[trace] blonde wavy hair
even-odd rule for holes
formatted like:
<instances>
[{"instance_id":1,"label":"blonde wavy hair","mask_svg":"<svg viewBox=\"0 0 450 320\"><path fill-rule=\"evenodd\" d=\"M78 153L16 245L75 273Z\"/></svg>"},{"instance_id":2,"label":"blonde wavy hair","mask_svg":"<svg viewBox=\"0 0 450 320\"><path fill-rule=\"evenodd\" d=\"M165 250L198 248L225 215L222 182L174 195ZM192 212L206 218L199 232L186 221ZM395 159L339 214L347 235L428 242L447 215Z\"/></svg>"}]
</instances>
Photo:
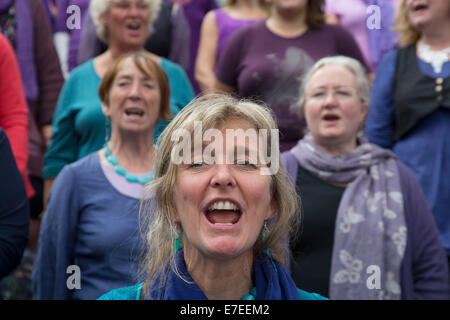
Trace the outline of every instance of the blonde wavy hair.
<instances>
[{"instance_id":1,"label":"blonde wavy hair","mask_svg":"<svg viewBox=\"0 0 450 320\"><path fill-rule=\"evenodd\" d=\"M415 43L419 40L421 36L420 32L416 29L414 27L409 20L406 8L406 0L402 0L400 3L396 12L395 21L395 25L394 30L399 33L399 46L407 46Z\"/></svg>"},{"instance_id":2,"label":"blonde wavy hair","mask_svg":"<svg viewBox=\"0 0 450 320\"><path fill-rule=\"evenodd\" d=\"M176 129L184 129L194 135L194 122L201 121L203 130L214 128L230 120L238 119L246 121L257 129L265 129L269 132L267 136L267 153L273 160L276 155L281 168L271 177L271 197L277 208L277 212L270 221L269 227L270 231L264 234L264 241L259 237L254 245L253 250L255 255L265 251L270 248L272 257L281 264L286 264L289 256L288 239L289 235L295 238L299 223L299 200L294 187L281 161L279 149L271 151L271 129L278 129L268 107L246 100L239 100L231 96L223 94L209 94L195 99L176 116L167 127L159 138L155 162L155 178L147 188L147 192L153 195L153 199L141 201L141 221L147 221L145 225L146 245L147 250L141 268L142 272L141 279L144 278L144 296L150 287L155 276L168 261L173 270L182 278L176 269L173 262L175 255L173 251L174 242L181 228L174 223L171 218L176 210L174 203L174 189L177 182L178 166L171 161L171 155L176 142L171 139ZM168 272L168 267L164 270Z\"/></svg>"},{"instance_id":3,"label":"blonde wavy hair","mask_svg":"<svg viewBox=\"0 0 450 320\"><path fill-rule=\"evenodd\" d=\"M90 14L96 29L96 32L99 39L105 43L108 43L108 36L106 27L100 20L101 15L105 14L108 10L110 6L111 2L119 2L123 0L90 0L89 9L89 14ZM149 23L149 28L157 18L159 14L161 7L161 0L141 0L148 5L150 14Z\"/></svg>"}]
</instances>

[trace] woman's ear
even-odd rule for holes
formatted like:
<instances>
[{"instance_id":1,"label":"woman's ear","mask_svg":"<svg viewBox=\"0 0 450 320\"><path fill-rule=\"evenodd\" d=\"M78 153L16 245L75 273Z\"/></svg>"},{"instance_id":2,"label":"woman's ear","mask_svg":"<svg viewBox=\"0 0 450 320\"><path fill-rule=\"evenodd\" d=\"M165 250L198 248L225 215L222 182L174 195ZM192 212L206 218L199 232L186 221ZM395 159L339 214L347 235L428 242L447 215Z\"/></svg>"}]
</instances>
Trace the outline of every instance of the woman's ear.
<instances>
[{"instance_id":1,"label":"woman's ear","mask_svg":"<svg viewBox=\"0 0 450 320\"><path fill-rule=\"evenodd\" d=\"M177 224L181 222L180 219L179 215L176 209L174 208L170 211L169 218L172 222L177 223Z\"/></svg>"},{"instance_id":2,"label":"woman's ear","mask_svg":"<svg viewBox=\"0 0 450 320\"><path fill-rule=\"evenodd\" d=\"M362 124L364 124L369 110L369 106L368 102L362 102Z\"/></svg>"},{"instance_id":3,"label":"woman's ear","mask_svg":"<svg viewBox=\"0 0 450 320\"><path fill-rule=\"evenodd\" d=\"M106 26L107 18L107 12L108 11L104 12L101 14L100 15L98 19L99 19L99 22L105 26Z\"/></svg>"},{"instance_id":4,"label":"woman's ear","mask_svg":"<svg viewBox=\"0 0 450 320\"><path fill-rule=\"evenodd\" d=\"M278 206L276 202L273 200L272 199L270 207L265 217L265 220L268 220L273 217L278 210Z\"/></svg>"},{"instance_id":5,"label":"woman's ear","mask_svg":"<svg viewBox=\"0 0 450 320\"><path fill-rule=\"evenodd\" d=\"M110 107L103 102L101 102L102 111L105 116L105 117L110 118L111 114L111 112Z\"/></svg>"}]
</instances>

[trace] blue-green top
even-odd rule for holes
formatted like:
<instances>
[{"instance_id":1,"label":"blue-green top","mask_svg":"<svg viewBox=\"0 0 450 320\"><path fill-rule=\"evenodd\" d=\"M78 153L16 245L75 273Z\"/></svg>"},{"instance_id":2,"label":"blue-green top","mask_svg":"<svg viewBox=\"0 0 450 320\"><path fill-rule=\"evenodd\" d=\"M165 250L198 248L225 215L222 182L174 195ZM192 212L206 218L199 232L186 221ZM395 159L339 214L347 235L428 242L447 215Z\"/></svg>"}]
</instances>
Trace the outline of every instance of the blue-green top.
<instances>
[{"instance_id":1,"label":"blue-green top","mask_svg":"<svg viewBox=\"0 0 450 320\"><path fill-rule=\"evenodd\" d=\"M102 112L100 99L98 95L98 91L101 81L94 68L93 58L78 67L71 72L60 93L53 121L53 135L51 144L44 158L44 168L43 172L44 178L55 178L64 166L102 148L105 142L106 130L106 119ZM170 102L170 108L173 115L175 115L194 98L194 93L191 85L183 69L178 65L162 57L161 67L167 74L171 91ZM155 128L154 137L155 141L169 121L159 121Z\"/></svg>"},{"instance_id":2,"label":"blue-green top","mask_svg":"<svg viewBox=\"0 0 450 320\"><path fill-rule=\"evenodd\" d=\"M141 292L144 283L141 283L136 285L132 286L115 289L105 294L98 298L98 300L140 300ZM329 300L317 293L310 293L297 288L298 296L298 300Z\"/></svg>"}]
</instances>

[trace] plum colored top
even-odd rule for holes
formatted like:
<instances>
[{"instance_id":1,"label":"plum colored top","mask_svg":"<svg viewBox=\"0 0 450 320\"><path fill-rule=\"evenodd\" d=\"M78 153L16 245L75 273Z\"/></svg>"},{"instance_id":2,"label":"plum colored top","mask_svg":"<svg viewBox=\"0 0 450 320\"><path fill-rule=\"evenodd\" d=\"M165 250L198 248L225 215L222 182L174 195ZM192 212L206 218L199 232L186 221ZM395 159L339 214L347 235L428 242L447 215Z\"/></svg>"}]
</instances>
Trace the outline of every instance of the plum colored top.
<instances>
[{"instance_id":1,"label":"plum colored top","mask_svg":"<svg viewBox=\"0 0 450 320\"><path fill-rule=\"evenodd\" d=\"M231 36L218 62L216 69L216 77L225 84L235 88L239 96L247 98L256 98L268 104L274 111L280 131L280 147L283 152L294 146L301 137L305 125L304 121L291 113L290 106L298 101L298 94L302 75L319 59L327 56L344 55L352 57L364 64L364 59L357 44L351 35L340 26L328 25L318 28L311 28L301 35L293 38L285 38L275 34L267 28L265 21L241 29Z\"/></svg>"}]
</instances>

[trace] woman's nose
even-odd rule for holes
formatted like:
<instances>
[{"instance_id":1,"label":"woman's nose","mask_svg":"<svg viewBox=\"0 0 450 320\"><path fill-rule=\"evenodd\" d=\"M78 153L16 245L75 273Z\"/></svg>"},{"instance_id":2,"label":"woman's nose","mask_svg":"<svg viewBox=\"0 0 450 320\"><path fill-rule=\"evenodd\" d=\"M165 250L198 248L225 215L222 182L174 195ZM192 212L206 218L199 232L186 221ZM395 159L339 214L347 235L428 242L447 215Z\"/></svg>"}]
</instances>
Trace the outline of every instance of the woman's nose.
<instances>
[{"instance_id":1,"label":"woman's nose","mask_svg":"<svg viewBox=\"0 0 450 320\"><path fill-rule=\"evenodd\" d=\"M329 90L326 94L325 98L323 102L325 106L333 106L337 104L337 100L335 91L333 90Z\"/></svg>"},{"instance_id":2,"label":"woman's nose","mask_svg":"<svg viewBox=\"0 0 450 320\"><path fill-rule=\"evenodd\" d=\"M129 7L128 12L131 15L135 16L139 13L139 9L136 3L134 2L132 2Z\"/></svg>"},{"instance_id":3,"label":"woman's nose","mask_svg":"<svg viewBox=\"0 0 450 320\"><path fill-rule=\"evenodd\" d=\"M211 178L211 183L213 187L230 187L235 185L236 183L231 166L228 164L214 164L215 167L212 179Z\"/></svg>"},{"instance_id":4,"label":"woman's nose","mask_svg":"<svg viewBox=\"0 0 450 320\"><path fill-rule=\"evenodd\" d=\"M128 93L130 98L140 98L140 85L137 83L133 83L130 87L129 93Z\"/></svg>"}]
</instances>

